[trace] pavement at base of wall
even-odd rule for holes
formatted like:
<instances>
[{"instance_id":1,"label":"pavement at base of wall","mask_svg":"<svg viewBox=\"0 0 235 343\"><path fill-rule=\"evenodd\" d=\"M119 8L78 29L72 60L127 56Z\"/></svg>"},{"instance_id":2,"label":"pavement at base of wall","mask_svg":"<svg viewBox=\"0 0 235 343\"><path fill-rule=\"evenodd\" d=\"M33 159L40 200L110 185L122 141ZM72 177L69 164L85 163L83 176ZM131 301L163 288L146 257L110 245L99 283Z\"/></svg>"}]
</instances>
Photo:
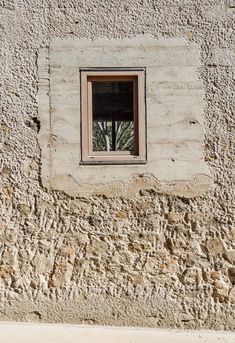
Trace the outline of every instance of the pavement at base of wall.
<instances>
[{"instance_id":1,"label":"pavement at base of wall","mask_svg":"<svg viewBox=\"0 0 235 343\"><path fill-rule=\"evenodd\" d=\"M192 331L180 330L139 328L127 327L116 327L88 326L56 324L38 324L34 323L4 322L0 322L0 342L5 343L69 343L123 343L166 343L235 343L235 333L228 331Z\"/></svg>"}]
</instances>

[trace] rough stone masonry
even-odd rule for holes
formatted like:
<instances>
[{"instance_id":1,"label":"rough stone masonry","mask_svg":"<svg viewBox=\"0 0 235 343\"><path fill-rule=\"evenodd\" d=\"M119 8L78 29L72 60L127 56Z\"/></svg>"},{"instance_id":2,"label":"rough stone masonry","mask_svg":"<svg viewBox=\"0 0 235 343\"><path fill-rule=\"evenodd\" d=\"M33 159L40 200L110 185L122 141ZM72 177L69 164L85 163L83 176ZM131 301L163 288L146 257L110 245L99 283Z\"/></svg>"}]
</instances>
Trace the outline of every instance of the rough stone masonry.
<instances>
[{"instance_id":1,"label":"rough stone masonry","mask_svg":"<svg viewBox=\"0 0 235 343\"><path fill-rule=\"evenodd\" d=\"M235 237L234 206L234 131L235 3L231 0L158 0L100 1L48 0L2 0L0 4L1 51L1 166L0 275L0 319L9 320L165 327L235 329ZM127 197L98 195L84 197L46 188L42 185L41 150L38 142L41 126L38 111L38 56L40 49L47 47L49 42L57 38L63 39L132 38L146 33L157 39L183 38L199 47L201 63L197 69L198 76L203 84L205 104L203 118L204 137L203 148L204 159L209 167L214 186L201 195L189 197L168 193L163 188L144 190Z\"/></svg>"}]
</instances>

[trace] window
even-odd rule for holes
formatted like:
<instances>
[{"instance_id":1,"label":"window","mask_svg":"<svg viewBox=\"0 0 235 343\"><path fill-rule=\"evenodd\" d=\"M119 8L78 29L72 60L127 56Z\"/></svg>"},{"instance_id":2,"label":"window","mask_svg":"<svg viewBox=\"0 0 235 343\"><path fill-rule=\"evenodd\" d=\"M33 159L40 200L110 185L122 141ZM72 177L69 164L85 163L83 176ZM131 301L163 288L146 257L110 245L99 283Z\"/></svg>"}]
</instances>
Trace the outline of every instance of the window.
<instances>
[{"instance_id":1,"label":"window","mask_svg":"<svg viewBox=\"0 0 235 343\"><path fill-rule=\"evenodd\" d=\"M81 163L90 164L95 164L100 163L107 164L146 163L145 124L145 92L144 81L145 73L144 69L126 70L95 70L81 69L81 109L82 159Z\"/></svg>"}]
</instances>

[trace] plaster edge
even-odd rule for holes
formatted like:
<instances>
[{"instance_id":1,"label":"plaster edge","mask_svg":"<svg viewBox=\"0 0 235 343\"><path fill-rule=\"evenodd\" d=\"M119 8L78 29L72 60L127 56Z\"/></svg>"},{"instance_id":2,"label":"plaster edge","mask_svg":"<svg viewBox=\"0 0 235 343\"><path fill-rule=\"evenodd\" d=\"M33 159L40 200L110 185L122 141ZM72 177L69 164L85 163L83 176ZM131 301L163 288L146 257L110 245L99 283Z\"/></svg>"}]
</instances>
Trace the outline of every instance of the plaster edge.
<instances>
[{"instance_id":1,"label":"plaster edge","mask_svg":"<svg viewBox=\"0 0 235 343\"><path fill-rule=\"evenodd\" d=\"M78 183L72 175L57 175L52 178L52 185L53 189L64 192L71 196L80 196L85 198L102 195L109 198L118 197L128 198L137 196L138 195L150 195L163 194L191 198L201 196L212 188L213 182L211 177L205 174L197 174L190 180L178 180L166 182L161 182L151 175L147 174L142 175L138 174L126 181L121 180L105 183L90 184L86 183Z\"/></svg>"},{"instance_id":2,"label":"plaster edge","mask_svg":"<svg viewBox=\"0 0 235 343\"><path fill-rule=\"evenodd\" d=\"M48 188L51 184L51 177L50 173L51 167L51 148L50 144L51 136L50 101L50 65L49 61L50 57L49 52L49 48L45 47L40 49L38 53L38 91L37 95L38 107L38 111L40 122L40 129L38 137L38 141L40 146L41 152L41 164L40 175L41 181L44 187Z\"/></svg>"},{"instance_id":3,"label":"plaster edge","mask_svg":"<svg viewBox=\"0 0 235 343\"><path fill-rule=\"evenodd\" d=\"M185 46L190 46L190 48L195 47L195 49L198 49L198 44L191 42L185 37L156 37L150 34L139 34L134 37L130 38L104 38L106 37L91 39L83 38L79 39L69 38L53 38L50 43L50 49L59 48L67 46L73 47L102 47L106 43L111 46L117 46L117 41L121 46L125 46L127 44L131 46L136 46L138 43L138 47L142 42L146 45L151 46L154 42L154 46L168 47L169 46L176 46L180 45Z\"/></svg>"}]
</instances>

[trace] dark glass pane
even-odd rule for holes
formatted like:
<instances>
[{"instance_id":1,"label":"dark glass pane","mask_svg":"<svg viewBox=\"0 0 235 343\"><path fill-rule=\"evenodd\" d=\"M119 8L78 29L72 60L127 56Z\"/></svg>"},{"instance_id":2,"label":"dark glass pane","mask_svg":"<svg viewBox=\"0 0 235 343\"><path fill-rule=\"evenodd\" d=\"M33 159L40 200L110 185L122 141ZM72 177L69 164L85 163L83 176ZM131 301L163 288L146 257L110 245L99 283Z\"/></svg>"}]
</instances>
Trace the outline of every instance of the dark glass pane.
<instances>
[{"instance_id":1,"label":"dark glass pane","mask_svg":"<svg viewBox=\"0 0 235 343\"><path fill-rule=\"evenodd\" d=\"M130 151L134 149L134 125L133 102L133 82L127 81L114 81L98 82L94 81L92 84L92 95L93 117L93 151Z\"/></svg>"}]
</instances>

